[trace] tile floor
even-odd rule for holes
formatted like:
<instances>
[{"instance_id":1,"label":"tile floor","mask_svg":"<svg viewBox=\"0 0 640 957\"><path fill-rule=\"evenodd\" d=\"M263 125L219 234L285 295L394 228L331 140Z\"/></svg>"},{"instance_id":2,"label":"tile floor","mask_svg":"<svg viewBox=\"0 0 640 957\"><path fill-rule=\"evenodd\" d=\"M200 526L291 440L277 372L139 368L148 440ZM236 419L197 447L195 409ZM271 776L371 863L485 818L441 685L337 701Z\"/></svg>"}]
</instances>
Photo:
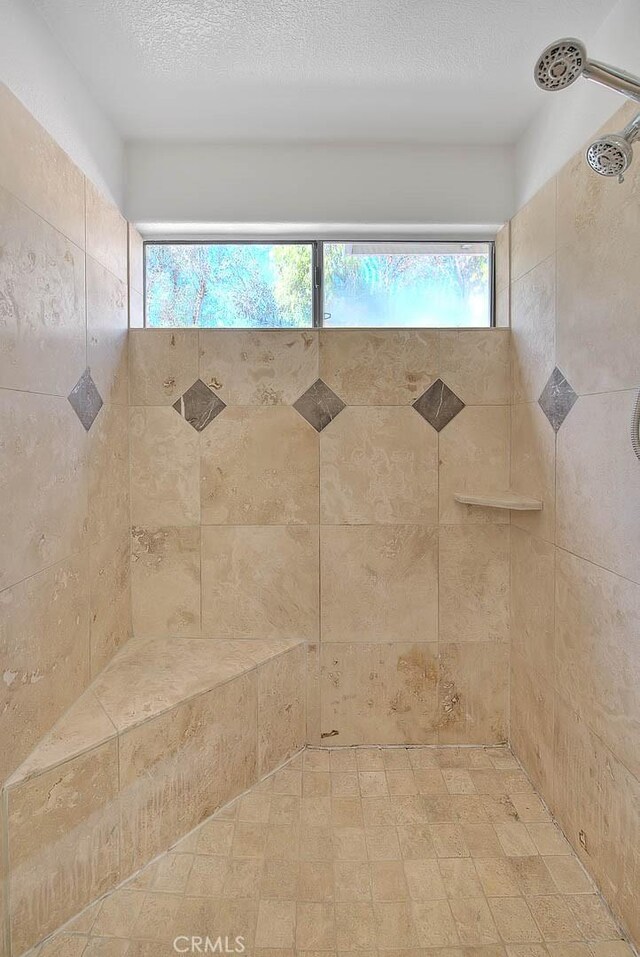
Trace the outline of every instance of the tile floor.
<instances>
[{"instance_id":1,"label":"tile floor","mask_svg":"<svg viewBox=\"0 0 640 957\"><path fill-rule=\"evenodd\" d=\"M39 957L162 957L179 953L243 953L250 957L564 957L630 957L632 952L562 834L555 826L518 763L506 748L308 749L209 820L129 882L84 912L76 921L33 953Z\"/></svg>"}]
</instances>

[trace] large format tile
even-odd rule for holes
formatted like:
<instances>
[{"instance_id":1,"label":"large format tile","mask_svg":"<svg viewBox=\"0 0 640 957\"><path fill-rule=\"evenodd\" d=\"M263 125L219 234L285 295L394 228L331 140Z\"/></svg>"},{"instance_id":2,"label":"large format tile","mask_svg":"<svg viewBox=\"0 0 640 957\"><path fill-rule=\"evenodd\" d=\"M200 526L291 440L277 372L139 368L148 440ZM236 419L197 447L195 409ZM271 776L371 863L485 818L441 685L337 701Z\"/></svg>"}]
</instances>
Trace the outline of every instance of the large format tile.
<instances>
[{"instance_id":1,"label":"large format tile","mask_svg":"<svg viewBox=\"0 0 640 957\"><path fill-rule=\"evenodd\" d=\"M99 263L124 284L128 282L128 230L126 222L115 205L103 196L91 182L86 180L86 253Z\"/></svg>"},{"instance_id":2,"label":"large format tile","mask_svg":"<svg viewBox=\"0 0 640 957\"><path fill-rule=\"evenodd\" d=\"M98 545L106 538L124 534L128 529L130 520L129 483L129 411L123 406L105 405L91 427L88 438L89 486L88 534L90 544Z\"/></svg>"},{"instance_id":3,"label":"large format tile","mask_svg":"<svg viewBox=\"0 0 640 957\"><path fill-rule=\"evenodd\" d=\"M17 766L89 683L89 617L86 554L65 560L10 588L0 592L0 644L4 679L0 686L0 710L3 716L4 731L2 740L0 780L4 780Z\"/></svg>"},{"instance_id":4,"label":"large format tile","mask_svg":"<svg viewBox=\"0 0 640 957\"><path fill-rule=\"evenodd\" d=\"M437 434L413 408L365 407L348 407L322 432L320 440L320 487L321 519L324 524L369 524L374 523L435 524L437 511Z\"/></svg>"},{"instance_id":5,"label":"large format tile","mask_svg":"<svg viewBox=\"0 0 640 957\"><path fill-rule=\"evenodd\" d=\"M590 727L633 774L640 778L640 651L637 640L640 629L640 586L566 552L558 550L556 569L556 642L557 684L567 699L581 714Z\"/></svg>"},{"instance_id":6,"label":"large format tile","mask_svg":"<svg viewBox=\"0 0 640 957\"><path fill-rule=\"evenodd\" d=\"M129 348L130 399L132 405L171 405L199 379L198 365L199 354L198 331L191 329L149 329L130 331Z\"/></svg>"},{"instance_id":7,"label":"large format tile","mask_svg":"<svg viewBox=\"0 0 640 957\"><path fill-rule=\"evenodd\" d=\"M0 529L0 590L25 578L83 549L86 544L88 495L87 435L67 399L22 392L0 391Z\"/></svg>"},{"instance_id":8,"label":"large format tile","mask_svg":"<svg viewBox=\"0 0 640 957\"><path fill-rule=\"evenodd\" d=\"M340 397L347 405L409 405L425 391L438 374L438 332L431 330L346 330L321 330L320 335L320 376Z\"/></svg>"},{"instance_id":9,"label":"large format tile","mask_svg":"<svg viewBox=\"0 0 640 957\"><path fill-rule=\"evenodd\" d=\"M0 302L2 306L2 323L0 327L0 387L67 396L86 365L85 281L84 255L80 249L0 187Z\"/></svg>"},{"instance_id":10,"label":"large format tile","mask_svg":"<svg viewBox=\"0 0 640 957\"><path fill-rule=\"evenodd\" d=\"M130 532L126 527L123 532L106 535L98 544L89 546L89 588L91 677L95 677L132 635L130 556Z\"/></svg>"},{"instance_id":11,"label":"large format tile","mask_svg":"<svg viewBox=\"0 0 640 957\"><path fill-rule=\"evenodd\" d=\"M84 176L54 140L4 84L0 84L0 184L80 247L84 248L85 229Z\"/></svg>"},{"instance_id":12,"label":"large format tile","mask_svg":"<svg viewBox=\"0 0 640 957\"><path fill-rule=\"evenodd\" d=\"M537 266L529 273L513 284L511 294L512 389L514 402L533 402L538 400L555 365L556 293L556 257L550 257Z\"/></svg>"},{"instance_id":13,"label":"large format tile","mask_svg":"<svg viewBox=\"0 0 640 957\"><path fill-rule=\"evenodd\" d=\"M437 739L437 692L438 676L437 645L426 643L365 644L323 643L321 647L322 715L322 734L331 734L335 744L403 744L434 743Z\"/></svg>"},{"instance_id":14,"label":"large format tile","mask_svg":"<svg viewBox=\"0 0 640 957\"><path fill-rule=\"evenodd\" d=\"M317 333L311 330L200 330L200 378L229 405L267 405L292 404L318 379L318 348Z\"/></svg>"},{"instance_id":15,"label":"large format tile","mask_svg":"<svg viewBox=\"0 0 640 957\"><path fill-rule=\"evenodd\" d=\"M555 469L556 441L555 434L539 404L535 403L514 404L511 409L511 477L510 488L515 492L542 500L543 508L539 511L511 511L512 524L550 542L555 541Z\"/></svg>"},{"instance_id":16,"label":"large format tile","mask_svg":"<svg viewBox=\"0 0 640 957\"><path fill-rule=\"evenodd\" d=\"M202 528L202 626L205 633L234 638L293 638L313 640L318 633L318 531L316 526L207 526Z\"/></svg>"},{"instance_id":17,"label":"large format tile","mask_svg":"<svg viewBox=\"0 0 640 957\"><path fill-rule=\"evenodd\" d=\"M635 581L640 581L640 470L630 442L629 425L636 394L630 392L581 396L557 435L557 545Z\"/></svg>"},{"instance_id":18,"label":"large format tile","mask_svg":"<svg viewBox=\"0 0 640 957\"><path fill-rule=\"evenodd\" d=\"M120 738L119 755L122 819L122 873L131 873L154 857L178 837L188 832L223 804L243 791L257 779L257 681L255 673L239 678L124 733Z\"/></svg>"},{"instance_id":19,"label":"large format tile","mask_svg":"<svg viewBox=\"0 0 640 957\"><path fill-rule=\"evenodd\" d=\"M457 744L503 744L507 741L508 715L509 652L507 643L492 642L439 644L439 663L440 671L438 693L439 700L438 739L440 743Z\"/></svg>"},{"instance_id":20,"label":"large format tile","mask_svg":"<svg viewBox=\"0 0 640 957\"><path fill-rule=\"evenodd\" d=\"M485 523L508 524L510 514L504 510L475 507L457 503L454 499L454 492L467 492L479 494L489 494L509 489L509 409L505 406L479 406L464 408L441 432L439 438L439 518L441 524L481 524Z\"/></svg>"},{"instance_id":21,"label":"large format tile","mask_svg":"<svg viewBox=\"0 0 640 957\"><path fill-rule=\"evenodd\" d=\"M132 611L133 631L136 636L197 636L200 632L200 530L196 527L146 527L134 526L132 530L131 571Z\"/></svg>"},{"instance_id":22,"label":"large format tile","mask_svg":"<svg viewBox=\"0 0 640 957\"><path fill-rule=\"evenodd\" d=\"M321 605L322 639L326 642L384 642L437 641L438 587L437 556L438 548L437 529L423 526L322 526L321 531L321 576L322 586Z\"/></svg>"},{"instance_id":23,"label":"large format tile","mask_svg":"<svg viewBox=\"0 0 640 957\"><path fill-rule=\"evenodd\" d=\"M305 686L307 649L303 643L291 650L262 664L258 670L258 775L265 775L294 755L306 742Z\"/></svg>"},{"instance_id":24,"label":"large format tile","mask_svg":"<svg viewBox=\"0 0 640 957\"><path fill-rule=\"evenodd\" d=\"M12 948L14 953L20 954L80 911L83 907L119 883L118 767L116 741L110 741L87 753L10 789L8 797L8 827L9 839Z\"/></svg>"},{"instance_id":25,"label":"large format tile","mask_svg":"<svg viewBox=\"0 0 640 957\"><path fill-rule=\"evenodd\" d=\"M511 644L513 652L521 656L530 667L540 671L553 680L554 658L554 608L555 548L550 544L512 526L511 533Z\"/></svg>"},{"instance_id":26,"label":"large format tile","mask_svg":"<svg viewBox=\"0 0 640 957\"><path fill-rule=\"evenodd\" d=\"M546 801L552 806L554 791L554 722L555 698L553 668L544 664L539 668L532 664L530 656L526 658L514 651L511 656L510 687L510 744L534 783L539 788Z\"/></svg>"},{"instance_id":27,"label":"large format tile","mask_svg":"<svg viewBox=\"0 0 640 957\"><path fill-rule=\"evenodd\" d=\"M488 641L507 641L509 634L509 557L510 529L506 526L442 526L439 535L439 641L446 642Z\"/></svg>"},{"instance_id":28,"label":"large format tile","mask_svg":"<svg viewBox=\"0 0 640 957\"><path fill-rule=\"evenodd\" d=\"M318 438L316 433L291 406L274 407L229 408L203 434L201 442L201 508L203 524L259 525L276 524L318 524Z\"/></svg>"},{"instance_id":29,"label":"large format tile","mask_svg":"<svg viewBox=\"0 0 640 957\"><path fill-rule=\"evenodd\" d=\"M508 330L465 330L444 330L440 332L439 374L450 389L467 405L507 404L510 398L510 334Z\"/></svg>"},{"instance_id":30,"label":"large format tile","mask_svg":"<svg viewBox=\"0 0 640 957\"><path fill-rule=\"evenodd\" d=\"M555 251L556 241L556 180L552 177L516 215L510 222L510 270L512 283L539 264Z\"/></svg>"},{"instance_id":31,"label":"large format tile","mask_svg":"<svg viewBox=\"0 0 640 957\"><path fill-rule=\"evenodd\" d=\"M198 525L200 521L200 486L199 463L200 449L198 433L172 408L150 408L138 407L130 410L131 520L136 525Z\"/></svg>"},{"instance_id":32,"label":"large format tile","mask_svg":"<svg viewBox=\"0 0 640 957\"><path fill-rule=\"evenodd\" d=\"M87 361L93 379L104 402L126 406L128 402L128 367L127 363L128 339L128 320L126 296L126 283L117 278L91 257L87 257Z\"/></svg>"}]
</instances>

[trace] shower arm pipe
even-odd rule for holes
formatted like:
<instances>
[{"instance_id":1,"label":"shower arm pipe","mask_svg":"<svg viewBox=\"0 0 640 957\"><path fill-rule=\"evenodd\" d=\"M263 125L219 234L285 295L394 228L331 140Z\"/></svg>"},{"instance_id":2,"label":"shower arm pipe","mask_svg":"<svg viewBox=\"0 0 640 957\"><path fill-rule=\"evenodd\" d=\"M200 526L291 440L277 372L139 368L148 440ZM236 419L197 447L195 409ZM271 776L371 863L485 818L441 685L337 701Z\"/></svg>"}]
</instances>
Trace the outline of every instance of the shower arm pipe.
<instances>
[{"instance_id":1,"label":"shower arm pipe","mask_svg":"<svg viewBox=\"0 0 640 957\"><path fill-rule=\"evenodd\" d=\"M640 103L640 78L599 61L587 60L582 76Z\"/></svg>"}]
</instances>

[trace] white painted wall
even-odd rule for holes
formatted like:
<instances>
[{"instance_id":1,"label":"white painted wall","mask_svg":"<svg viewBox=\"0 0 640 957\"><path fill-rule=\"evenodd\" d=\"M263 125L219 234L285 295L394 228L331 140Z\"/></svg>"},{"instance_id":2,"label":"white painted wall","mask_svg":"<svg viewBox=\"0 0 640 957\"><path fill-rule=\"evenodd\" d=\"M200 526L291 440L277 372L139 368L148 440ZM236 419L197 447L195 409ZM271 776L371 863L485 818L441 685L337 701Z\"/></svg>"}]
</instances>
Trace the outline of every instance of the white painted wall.
<instances>
[{"instance_id":1,"label":"white painted wall","mask_svg":"<svg viewBox=\"0 0 640 957\"><path fill-rule=\"evenodd\" d=\"M86 86L57 45L44 22L28 0L0 0L0 78L95 184L121 207L124 193L124 151L121 139L88 93Z\"/></svg>"},{"instance_id":2,"label":"white painted wall","mask_svg":"<svg viewBox=\"0 0 640 957\"><path fill-rule=\"evenodd\" d=\"M350 146L328 144L250 145L155 143L136 142L127 147L127 176L126 215L137 224L162 223L170 233L170 224L202 223L225 224L223 230L250 224L316 224L319 228L339 224L406 224L405 232L429 224L465 225L504 223L513 210L513 165L510 147L438 147L386 145Z\"/></svg>"},{"instance_id":3,"label":"white painted wall","mask_svg":"<svg viewBox=\"0 0 640 957\"><path fill-rule=\"evenodd\" d=\"M622 97L591 82L580 80L563 92L539 94L545 100L540 111L518 141L515 151L515 209L519 208L580 149L624 102ZM640 0L619 0L593 37L581 37L587 44L587 52L591 58L610 63L629 72L640 75ZM636 162L640 162L640 147L636 146ZM549 37L550 43L557 37Z\"/></svg>"}]
</instances>

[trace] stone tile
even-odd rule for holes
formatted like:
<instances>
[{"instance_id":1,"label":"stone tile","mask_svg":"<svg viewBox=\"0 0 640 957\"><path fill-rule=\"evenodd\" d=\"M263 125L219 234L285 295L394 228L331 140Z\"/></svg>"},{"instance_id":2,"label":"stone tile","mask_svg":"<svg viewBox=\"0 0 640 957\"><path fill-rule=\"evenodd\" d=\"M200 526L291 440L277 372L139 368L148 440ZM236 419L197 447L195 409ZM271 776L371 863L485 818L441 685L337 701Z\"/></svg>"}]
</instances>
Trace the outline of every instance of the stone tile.
<instances>
[{"instance_id":1,"label":"stone tile","mask_svg":"<svg viewBox=\"0 0 640 957\"><path fill-rule=\"evenodd\" d=\"M198 434L170 408L138 408L130 409L131 503L131 519L134 525L198 525L200 521L199 446Z\"/></svg>"},{"instance_id":2,"label":"stone tile","mask_svg":"<svg viewBox=\"0 0 640 957\"><path fill-rule=\"evenodd\" d=\"M16 585L0 592L0 649L2 654L4 679L0 687L0 707L3 717L4 732L0 752L2 781L24 760L40 739L83 691L89 681L89 618L86 556L76 556L59 563Z\"/></svg>"},{"instance_id":3,"label":"stone tile","mask_svg":"<svg viewBox=\"0 0 640 957\"><path fill-rule=\"evenodd\" d=\"M399 901L408 899L409 895L403 862L397 861L384 861L374 862L370 865L371 879L371 892L373 900L382 901Z\"/></svg>"},{"instance_id":4,"label":"stone tile","mask_svg":"<svg viewBox=\"0 0 640 957\"><path fill-rule=\"evenodd\" d=\"M599 895L581 895L579 896L567 896L565 900L574 918L579 930L584 937L591 941L620 939L621 935L611 915Z\"/></svg>"},{"instance_id":5,"label":"stone tile","mask_svg":"<svg viewBox=\"0 0 640 957\"><path fill-rule=\"evenodd\" d=\"M268 773L294 755L305 744L306 734L305 709L305 688L304 679L306 663L306 650L303 644L265 663L258 669L258 769L260 776Z\"/></svg>"},{"instance_id":6,"label":"stone tile","mask_svg":"<svg viewBox=\"0 0 640 957\"><path fill-rule=\"evenodd\" d=\"M86 253L123 283L127 283L128 275L128 232L127 223L115 205L102 195L98 189L86 179Z\"/></svg>"},{"instance_id":7,"label":"stone tile","mask_svg":"<svg viewBox=\"0 0 640 957\"><path fill-rule=\"evenodd\" d=\"M439 515L441 524L508 524L510 514L504 510L483 508L465 505L455 502L454 492L480 492L488 494L507 489L509 481L509 411L507 406L466 407L441 434L439 440L440 471L439 476Z\"/></svg>"},{"instance_id":8,"label":"stone tile","mask_svg":"<svg viewBox=\"0 0 640 957\"><path fill-rule=\"evenodd\" d=\"M325 527L321 528L322 636L325 642L427 641L435 640L437 632L437 531L426 526L395 526Z\"/></svg>"},{"instance_id":9,"label":"stone tile","mask_svg":"<svg viewBox=\"0 0 640 957\"><path fill-rule=\"evenodd\" d=\"M439 638L440 642L507 641L509 632L509 529L505 526L452 526L441 528L439 536Z\"/></svg>"},{"instance_id":10,"label":"stone tile","mask_svg":"<svg viewBox=\"0 0 640 957\"><path fill-rule=\"evenodd\" d=\"M376 935L378 950L388 951L394 948L406 948L413 947L419 942L421 926L419 919L422 912L431 902L398 902L385 902L375 901L373 905L377 928Z\"/></svg>"},{"instance_id":11,"label":"stone tile","mask_svg":"<svg viewBox=\"0 0 640 957\"><path fill-rule=\"evenodd\" d=\"M112 741L9 790L8 833L12 870L10 882L12 942L17 953L21 953L76 914L87 904L117 884L119 879L119 831L117 798L118 776L116 743ZM73 883L67 879L70 873L76 875Z\"/></svg>"},{"instance_id":12,"label":"stone tile","mask_svg":"<svg viewBox=\"0 0 640 957\"><path fill-rule=\"evenodd\" d=\"M510 333L506 330L444 330L439 333L440 345L439 372L447 386L467 405L506 405L510 399Z\"/></svg>"},{"instance_id":13,"label":"stone tile","mask_svg":"<svg viewBox=\"0 0 640 957\"><path fill-rule=\"evenodd\" d=\"M246 789L257 777L257 741L256 737L257 691L255 674L240 677L122 734L119 741L120 784L121 789L122 867L124 873L130 873L155 856L179 836L197 825L223 804Z\"/></svg>"},{"instance_id":14,"label":"stone tile","mask_svg":"<svg viewBox=\"0 0 640 957\"><path fill-rule=\"evenodd\" d=\"M533 904L533 901L528 902L521 898L502 898L489 899L490 908L502 939L508 943L541 941L541 935L529 908L529 903Z\"/></svg>"},{"instance_id":15,"label":"stone tile","mask_svg":"<svg viewBox=\"0 0 640 957\"><path fill-rule=\"evenodd\" d=\"M500 938L486 900L482 898L454 899L450 901L450 906L454 916L461 943L476 946L498 942Z\"/></svg>"},{"instance_id":16,"label":"stone tile","mask_svg":"<svg viewBox=\"0 0 640 957\"><path fill-rule=\"evenodd\" d=\"M100 544L89 546L89 581L90 645L91 678L96 676L132 634L130 559L130 534L127 529L122 535L106 536Z\"/></svg>"},{"instance_id":17,"label":"stone tile","mask_svg":"<svg viewBox=\"0 0 640 957\"><path fill-rule=\"evenodd\" d=\"M144 249L142 237L136 228L130 223L128 223L128 278L129 286L134 290L140 293L144 293Z\"/></svg>"},{"instance_id":18,"label":"stone tile","mask_svg":"<svg viewBox=\"0 0 640 957\"><path fill-rule=\"evenodd\" d=\"M2 188L0 188L0 295L3 319L0 335L0 387L67 396L86 363L86 332L84 290L85 268L81 250ZM3 96L0 91L0 111Z\"/></svg>"},{"instance_id":19,"label":"stone tile","mask_svg":"<svg viewBox=\"0 0 640 957\"><path fill-rule=\"evenodd\" d=\"M376 407L347 407L336 422L322 434L320 441L321 520L325 524L372 524L377 523L434 524L437 516L437 437L410 408Z\"/></svg>"},{"instance_id":20,"label":"stone tile","mask_svg":"<svg viewBox=\"0 0 640 957\"><path fill-rule=\"evenodd\" d=\"M320 331L320 376L349 406L402 405L409 404L425 390L437 374L439 334L432 330L392 330L349 329L327 330Z\"/></svg>"},{"instance_id":21,"label":"stone tile","mask_svg":"<svg viewBox=\"0 0 640 957\"><path fill-rule=\"evenodd\" d=\"M334 904L311 902L298 902L296 910L296 945L298 950L305 949L327 950L335 946L335 923Z\"/></svg>"},{"instance_id":22,"label":"stone tile","mask_svg":"<svg viewBox=\"0 0 640 957\"><path fill-rule=\"evenodd\" d=\"M195 858L193 854L168 852L159 862L153 883L154 890L170 893L180 893L185 892L190 876L197 861L203 859Z\"/></svg>"},{"instance_id":23,"label":"stone tile","mask_svg":"<svg viewBox=\"0 0 640 957\"><path fill-rule=\"evenodd\" d=\"M537 401L555 365L555 311L556 307L555 288L556 262L554 257L550 257L512 285L511 293L512 377L513 401L517 403Z\"/></svg>"},{"instance_id":24,"label":"stone tile","mask_svg":"<svg viewBox=\"0 0 640 957\"><path fill-rule=\"evenodd\" d=\"M640 582L640 512L628 506L640 492L640 471L629 440L628 429L636 394L630 392L582 396L558 434L557 459L557 544L571 552L632 580ZM583 478L589 476L588 484Z\"/></svg>"},{"instance_id":25,"label":"stone tile","mask_svg":"<svg viewBox=\"0 0 640 957\"><path fill-rule=\"evenodd\" d=\"M405 860L403 864L410 897L414 900L446 900L447 894L437 859L426 860Z\"/></svg>"},{"instance_id":26,"label":"stone tile","mask_svg":"<svg viewBox=\"0 0 640 957\"><path fill-rule=\"evenodd\" d=\"M579 711L590 727L629 769L635 776L640 776L640 727L635 716L640 715L640 657L637 650L637 637L640 627L640 586L621 578L560 549L557 556L556 591L556 645L557 681L568 701Z\"/></svg>"},{"instance_id":27,"label":"stone tile","mask_svg":"<svg viewBox=\"0 0 640 957\"><path fill-rule=\"evenodd\" d=\"M541 511L511 511L511 524L551 542L555 541L555 437L538 403L522 403L511 406L511 478L510 487L513 491L539 499L544 503Z\"/></svg>"},{"instance_id":28,"label":"stone tile","mask_svg":"<svg viewBox=\"0 0 640 957\"><path fill-rule=\"evenodd\" d=\"M539 398L538 403L555 432L558 431L577 400L577 395L559 368L556 366L550 376Z\"/></svg>"},{"instance_id":29,"label":"stone tile","mask_svg":"<svg viewBox=\"0 0 640 957\"><path fill-rule=\"evenodd\" d=\"M554 589L556 553L553 546L518 529L512 528L511 539L511 638L513 651L523 659L531 669L551 677L554 671Z\"/></svg>"},{"instance_id":30,"label":"stone tile","mask_svg":"<svg viewBox=\"0 0 640 957\"><path fill-rule=\"evenodd\" d=\"M372 899L372 877L369 864L358 861L337 861L333 865L335 888L335 901L345 902L368 901Z\"/></svg>"},{"instance_id":31,"label":"stone tile","mask_svg":"<svg viewBox=\"0 0 640 957\"><path fill-rule=\"evenodd\" d=\"M130 523L128 413L126 408L114 405L105 405L90 430L88 446L89 490L88 540L91 545L101 545L105 538L122 537L128 530Z\"/></svg>"},{"instance_id":32,"label":"stone tile","mask_svg":"<svg viewBox=\"0 0 640 957\"><path fill-rule=\"evenodd\" d=\"M144 328L144 295L129 287L128 294L128 318L130 331ZM131 340L129 340L129 345L131 344Z\"/></svg>"},{"instance_id":33,"label":"stone tile","mask_svg":"<svg viewBox=\"0 0 640 957\"><path fill-rule=\"evenodd\" d=\"M229 405L291 405L318 379L318 349L317 332L310 330L225 330L199 330L200 352L200 378Z\"/></svg>"},{"instance_id":34,"label":"stone tile","mask_svg":"<svg viewBox=\"0 0 640 957\"><path fill-rule=\"evenodd\" d=\"M582 936L567 904L561 896L541 896L531 898L528 902L534 919L546 941L571 941L580 939Z\"/></svg>"},{"instance_id":35,"label":"stone tile","mask_svg":"<svg viewBox=\"0 0 640 957\"><path fill-rule=\"evenodd\" d=\"M255 938L256 947L260 946L278 948L289 947L293 945L295 932L295 917L296 905L295 900L284 901L278 900L261 900L259 904L257 926Z\"/></svg>"},{"instance_id":36,"label":"stone tile","mask_svg":"<svg viewBox=\"0 0 640 957\"><path fill-rule=\"evenodd\" d=\"M512 283L544 260L554 252L556 244L556 180L551 178L535 195L513 218L510 225L511 253L510 265Z\"/></svg>"},{"instance_id":37,"label":"stone tile","mask_svg":"<svg viewBox=\"0 0 640 957\"><path fill-rule=\"evenodd\" d=\"M319 433L335 419L346 406L342 399L333 392L322 380L318 378L293 404L293 408Z\"/></svg>"},{"instance_id":38,"label":"stone tile","mask_svg":"<svg viewBox=\"0 0 640 957\"><path fill-rule=\"evenodd\" d=\"M545 864L550 873L559 893L574 895L584 893L593 894L594 886L590 878L577 859L573 856L551 856L545 857Z\"/></svg>"},{"instance_id":39,"label":"stone tile","mask_svg":"<svg viewBox=\"0 0 640 957\"><path fill-rule=\"evenodd\" d=\"M208 387L198 378L172 406L197 432L202 432L225 408L225 403Z\"/></svg>"},{"instance_id":40,"label":"stone tile","mask_svg":"<svg viewBox=\"0 0 640 957\"><path fill-rule=\"evenodd\" d=\"M448 898L464 898L483 897L483 890L477 875L473 861L469 858L439 859L439 865Z\"/></svg>"},{"instance_id":41,"label":"stone tile","mask_svg":"<svg viewBox=\"0 0 640 957\"><path fill-rule=\"evenodd\" d=\"M370 902L337 902L335 906L336 928L336 939L339 948L345 948L348 952L361 950L366 953L376 946L377 935L373 908Z\"/></svg>"},{"instance_id":42,"label":"stone tile","mask_svg":"<svg viewBox=\"0 0 640 957\"><path fill-rule=\"evenodd\" d=\"M194 636L200 634L200 535L200 528L152 527L133 526L131 542L131 575L133 631L136 636Z\"/></svg>"},{"instance_id":43,"label":"stone tile","mask_svg":"<svg viewBox=\"0 0 640 957\"><path fill-rule=\"evenodd\" d=\"M128 938L131 934L135 923L141 911L145 896L144 892L126 889L118 889L105 899L101 904L92 929L92 936L99 937L117 937Z\"/></svg>"},{"instance_id":44,"label":"stone tile","mask_svg":"<svg viewBox=\"0 0 640 957\"><path fill-rule=\"evenodd\" d=\"M640 216L636 200L638 185L637 169L631 169L619 191L612 191L602 176L595 179L579 152L558 174L558 362L579 394L628 389L637 387L637 325L634 316L637 263L640 252Z\"/></svg>"},{"instance_id":45,"label":"stone tile","mask_svg":"<svg viewBox=\"0 0 640 957\"><path fill-rule=\"evenodd\" d=\"M103 406L103 401L97 388L91 376L90 369L87 367L69 394L68 400L85 430L89 431Z\"/></svg>"},{"instance_id":46,"label":"stone tile","mask_svg":"<svg viewBox=\"0 0 640 957\"><path fill-rule=\"evenodd\" d=\"M475 867L485 895L489 898L506 897L515 897L520 895L520 890L511 860L505 857L499 858L475 860Z\"/></svg>"},{"instance_id":47,"label":"stone tile","mask_svg":"<svg viewBox=\"0 0 640 957\"><path fill-rule=\"evenodd\" d=\"M474 743L489 744L502 743L507 739L509 657L507 644L494 642L440 643L439 650L439 661L440 667L438 733L440 743Z\"/></svg>"},{"instance_id":48,"label":"stone tile","mask_svg":"<svg viewBox=\"0 0 640 957\"><path fill-rule=\"evenodd\" d=\"M517 820L510 822L500 822L495 825L497 835L507 857L530 857L537 854L537 849L530 836L525 825Z\"/></svg>"},{"instance_id":49,"label":"stone tile","mask_svg":"<svg viewBox=\"0 0 640 957\"><path fill-rule=\"evenodd\" d=\"M510 224L508 221L498 232L495 238L495 261L494 265L495 271L495 285L498 292L510 286Z\"/></svg>"},{"instance_id":50,"label":"stone tile","mask_svg":"<svg viewBox=\"0 0 640 957\"><path fill-rule=\"evenodd\" d=\"M128 333L127 286L106 269L87 256L87 363L104 402L126 406L128 402Z\"/></svg>"},{"instance_id":51,"label":"stone tile","mask_svg":"<svg viewBox=\"0 0 640 957\"><path fill-rule=\"evenodd\" d=\"M190 329L144 329L130 331L129 342L130 399L133 406L156 405L173 405L190 387L199 378L198 363L199 356L198 331Z\"/></svg>"},{"instance_id":52,"label":"stone tile","mask_svg":"<svg viewBox=\"0 0 640 957\"><path fill-rule=\"evenodd\" d=\"M322 649L322 726L326 731L337 730L336 744L368 744L374 742L382 744L426 743L435 741L437 669L436 649L434 644L338 644L324 643Z\"/></svg>"},{"instance_id":53,"label":"stone tile","mask_svg":"<svg viewBox=\"0 0 640 957\"><path fill-rule=\"evenodd\" d=\"M563 855L572 854L571 849L558 827L554 823L531 823L526 825L530 835L540 855Z\"/></svg>"},{"instance_id":54,"label":"stone tile","mask_svg":"<svg viewBox=\"0 0 640 957\"><path fill-rule=\"evenodd\" d=\"M201 500L202 522L208 524L264 525L269 524L318 524L318 437L290 406L230 408L203 436L201 447Z\"/></svg>"},{"instance_id":55,"label":"stone tile","mask_svg":"<svg viewBox=\"0 0 640 957\"><path fill-rule=\"evenodd\" d=\"M462 410L465 404L449 387L442 379L438 378L413 404L413 408L430 424L435 431L439 432L455 418Z\"/></svg>"},{"instance_id":56,"label":"stone tile","mask_svg":"<svg viewBox=\"0 0 640 957\"><path fill-rule=\"evenodd\" d=\"M3 83L0 87L0 185L79 246L84 249L85 223L84 176L54 140Z\"/></svg>"},{"instance_id":57,"label":"stone tile","mask_svg":"<svg viewBox=\"0 0 640 957\"><path fill-rule=\"evenodd\" d=\"M311 640L317 637L318 625L318 528L303 526L240 527L209 527L202 528L202 566L203 586L202 601L203 631L223 637L293 638Z\"/></svg>"}]
</instances>

